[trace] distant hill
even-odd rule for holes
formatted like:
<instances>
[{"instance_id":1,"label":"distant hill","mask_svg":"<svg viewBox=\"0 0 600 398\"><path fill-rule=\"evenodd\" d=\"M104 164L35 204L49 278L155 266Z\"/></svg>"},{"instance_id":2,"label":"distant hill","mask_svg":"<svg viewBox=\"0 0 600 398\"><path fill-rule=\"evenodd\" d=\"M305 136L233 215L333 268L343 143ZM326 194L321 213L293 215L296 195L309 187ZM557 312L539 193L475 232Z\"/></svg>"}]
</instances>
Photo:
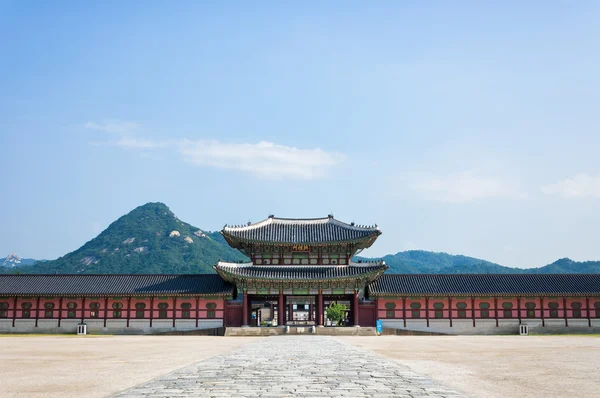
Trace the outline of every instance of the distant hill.
<instances>
[{"instance_id":1,"label":"distant hill","mask_svg":"<svg viewBox=\"0 0 600 398\"><path fill-rule=\"evenodd\" d=\"M26 258L22 258L14 253L10 253L6 258L0 258L0 267L8 267L12 268L35 264L37 260Z\"/></svg>"},{"instance_id":2,"label":"distant hill","mask_svg":"<svg viewBox=\"0 0 600 398\"><path fill-rule=\"evenodd\" d=\"M508 274L531 273L537 274L564 273L600 273L600 261L577 262L567 258L560 259L553 263L542 267L525 269L508 267L484 260L462 255L454 255L416 250L395 253L394 255L387 255L381 258L391 267L388 273L415 274L463 274L468 273L499 274ZM375 259L369 258L355 257L355 261L361 260L370 261Z\"/></svg>"},{"instance_id":3,"label":"distant hill","mask_svg":"<svg viewBox=\"0 0 600 398\"><path fill-rule=\"evenodd\" d=\"M29 273L105 273L109 274L130 273L168 273L181 274L214 272L212 267L218 260L233 261L247 261L246 257L237 250L230 248L220 233L204 231L180 220L163 203L149 203L135 209L112 223L105 231L76 250L55 260L37 262L31 265L35 260L23 259L13 254L0 263L0 273L14 272ZM564 258L543 267L524 269L507 267L481 259L460 255L413 250L387 255L382 258L390 267L389 273L437 273L448 274L473 273L600 273L600 261L577 262ZM371 258L356 257L355 261L375 260Z\"/></svg>"},{"instance_id":4,"label":"distant hill","mask_svg":"<svg viewBox=\"0 0 600 398\"><path fill-rule=\"evenodd\" d=\"M237 261L246 259L240 252L229 247L219 232L205 232L178 219L167 206L161 203L148 203L133 210L112 223L107 229L75 251L57 259L19 268L22 273L104 273L112 274L129 273L172 273L181 274L213 272L212 267L218 260Z\"/></svg>"}]
</instances>

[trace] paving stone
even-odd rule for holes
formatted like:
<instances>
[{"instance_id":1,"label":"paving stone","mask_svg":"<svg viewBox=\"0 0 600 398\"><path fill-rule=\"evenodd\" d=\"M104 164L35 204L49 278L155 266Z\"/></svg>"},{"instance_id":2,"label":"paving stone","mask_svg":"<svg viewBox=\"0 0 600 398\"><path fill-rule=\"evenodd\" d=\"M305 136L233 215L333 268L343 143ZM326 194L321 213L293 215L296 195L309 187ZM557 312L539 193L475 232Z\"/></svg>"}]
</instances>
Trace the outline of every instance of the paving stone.
<instances>
[{"instance_id":1,"label":"paving stone","mask_svg":"<svg viewBox=\"0 0 600 398\"><path fill-rule=\"evenodd\" d=\"M196 363L113 396L118 398L141 397L178 397L191 396L214 397L351 397L461 397L459 393L436 384L431 380L413 372L408 368L374 353L325 336L275 336L256 341L243 346L234 351Z\"/></svg>"}]
</instances>

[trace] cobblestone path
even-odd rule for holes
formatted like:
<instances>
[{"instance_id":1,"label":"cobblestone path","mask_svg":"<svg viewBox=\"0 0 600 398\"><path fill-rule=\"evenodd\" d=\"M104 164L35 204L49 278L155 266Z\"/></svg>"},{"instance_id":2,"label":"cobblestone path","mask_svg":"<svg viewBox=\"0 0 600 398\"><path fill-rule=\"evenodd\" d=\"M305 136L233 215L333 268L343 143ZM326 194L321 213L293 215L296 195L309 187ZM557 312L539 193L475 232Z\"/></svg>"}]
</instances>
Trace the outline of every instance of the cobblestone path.
<instances>
[{"instance_id":1,"label":"cobblestone path","mask_svg":"<svg viewBox=\"0 0 600 398\"><path fill-rule=\"evenodd\" d=\"M226 354L207 359L118 394L115 397L269 397L459 397L458 393L443 387L397 363L369 351L346 344L334 338L322 336L278 336L265 338L248 344Z\"/></svg>"}]
</instances>

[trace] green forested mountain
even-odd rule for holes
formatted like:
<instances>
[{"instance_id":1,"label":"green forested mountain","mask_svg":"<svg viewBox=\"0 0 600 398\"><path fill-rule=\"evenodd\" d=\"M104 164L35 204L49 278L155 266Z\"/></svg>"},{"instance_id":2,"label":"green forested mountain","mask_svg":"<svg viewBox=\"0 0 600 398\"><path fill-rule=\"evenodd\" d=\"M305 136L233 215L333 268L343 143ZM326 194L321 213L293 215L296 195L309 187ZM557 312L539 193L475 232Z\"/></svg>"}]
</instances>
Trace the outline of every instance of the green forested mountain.
<instances>
[{"instance_id":1,"label":"green forested mountain","mask_svg":"<svg viewBox=\"0 0 600 398\"><path fill-rule=\"evenodd\" d=\"M389 273L415 274L420 273L439 273L444 274L479 273L489 274L524 273L544 274L559 273L600 273L600 261L577 262L567 258L560 259L553 263L542 267L525 269L508 267L484 260L466 256L415 250L410 250L382 257L390 267ZM373 260L358 257L354 260Z\"/></svg>"},{"instance_id":2,"label":"green forested mountain","mask_svg":"<svg viewBox=\"0 0 600 398\"><path fill-rule=\"evenodd\" d=\"M135 209L111 224L106 230L77 250L55 260L38 262L33 265L22 265L18 267L0 267L0 272L43 273L205 273L213 272L212 266L220 259L227 261L244 261L248 259L239 252L229 247L219 232L207 232L179 220L163 203L149 203ZM390 267L389 273L443 273L447 274L466 273L600 273L600 261L577 262L564 258L543 267L524 269L507 267L487 261L466 256L413 250L382 257ZM356 257L354 261L375 259Z\"/></svg>"},{"instance_id":3,"label":"green forested mountain","mask_svg":"<svg viewBox=\"0 0 600 398\"><path fill-rule=\"evenodd\" d=\"M240 252L229 247L219 232L205 232L178 219L167 206L161 203L149 203L135 209L112 223L105 231L76 250L60 258L26 267L19 267L22 273L202 273L213 272L212 266L220 259L232 262L246 259Z\"/></svg>"}]
</instances>

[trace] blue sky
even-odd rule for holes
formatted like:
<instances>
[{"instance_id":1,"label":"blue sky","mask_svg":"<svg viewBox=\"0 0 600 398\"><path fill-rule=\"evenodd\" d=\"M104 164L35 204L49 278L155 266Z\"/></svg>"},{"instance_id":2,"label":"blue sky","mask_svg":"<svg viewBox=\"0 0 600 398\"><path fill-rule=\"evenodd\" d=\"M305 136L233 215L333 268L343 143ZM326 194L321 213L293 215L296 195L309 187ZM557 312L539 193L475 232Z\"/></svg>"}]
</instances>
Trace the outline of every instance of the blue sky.
<instances>
[{"instance_id":1,"label":"blue sky","mask_svg":"<svg viewBox=\"0 0 600 398\"><path fill-rule=\"evenodd\" d=\"M412 248L469 255L511 266L540 266L565 256L578 260L600 259L600 111L600 7L598 2L345 2L286 4L280 2L234 3L213 5L203 2L168 4L157 2L48 2L0 1L0 183L4 189L0 209L0 256L14 251L24 257L52 259L80 247L124 213L149 201L163 201L183 220L206 230L263 219L269 214L285 217L320 217L332 212L338 219L379 225L384 233L366 255L377 256Z\"/></svg>"}]
</instances>

